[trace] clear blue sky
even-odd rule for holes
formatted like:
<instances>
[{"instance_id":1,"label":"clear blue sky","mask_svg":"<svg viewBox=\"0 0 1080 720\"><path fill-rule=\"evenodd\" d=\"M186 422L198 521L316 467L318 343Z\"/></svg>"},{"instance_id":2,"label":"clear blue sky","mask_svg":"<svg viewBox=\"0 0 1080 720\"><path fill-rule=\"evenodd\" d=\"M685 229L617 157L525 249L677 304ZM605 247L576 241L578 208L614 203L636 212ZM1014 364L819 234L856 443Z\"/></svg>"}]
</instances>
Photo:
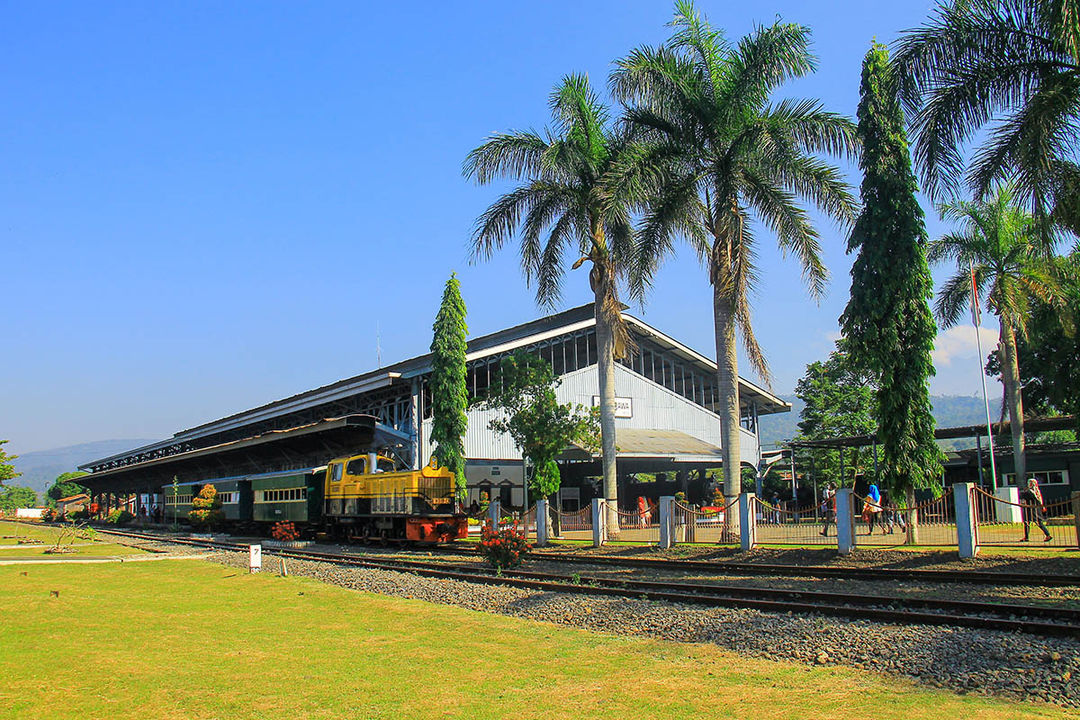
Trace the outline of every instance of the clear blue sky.
<instances>
[{"instance_id":1,"label":"clear blue sky","mask_svg":"<svg viewBox=\"0 0 1080 720\"><path fill-rule=\"evenodd\" d=\"M0 365L0 435L16 453L105 438L156 437L373 368L378 324L386 363L425 352L442 285L452 269L460 273L473 334L485 333L536 317L539 312L509 250L489 264L467 265L466 244L472 222L501 189L474 187L459 175L463 156L493 131L545 125L549 89L568 71L585 72L603 90L612 61L641 43L655 44L668 36L669 2L389 3L5 3L0 9L0 158L0 259L7 298ZM784 89L779 96L815 96L843 114L856 111L860 62L872 38L887 42L927 18L930 1L701 2L699 8L734 38L778 16L812 26L821 71ZM757 302L756 329L774 368L777 392L789 393L806 365L828 353L850 285L843 237L827 223L821 228L833 283L820 307L806 299L796 263L781 258L770 239L761 243L762 291ZM665 267L643 315L647 321L711 356L713 346L709 288L695 260L686 253ZM959 334L934 391L970 395L979 389L973 358ZM569 276L564 308L589 300L584 270Z\"/></svg>"}]
</instances>

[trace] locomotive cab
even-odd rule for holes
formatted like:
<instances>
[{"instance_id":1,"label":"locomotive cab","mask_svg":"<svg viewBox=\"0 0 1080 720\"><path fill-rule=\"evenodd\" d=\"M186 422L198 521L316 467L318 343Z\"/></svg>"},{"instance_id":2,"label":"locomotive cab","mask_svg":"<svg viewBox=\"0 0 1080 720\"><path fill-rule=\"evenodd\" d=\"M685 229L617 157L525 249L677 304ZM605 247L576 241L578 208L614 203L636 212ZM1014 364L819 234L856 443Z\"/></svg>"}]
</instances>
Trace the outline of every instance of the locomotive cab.
<instances>
[{"instance_id":1,"label":"locomotive cab","mask_svg":"<svg viewBox=\"0 0 1080 720\"><path fill-rule=\"evenodd\" d=\"M397 459L372 452L364 454L335 459L328 464L325 477L325 515L348 527L347 534L352 536L436 542L464 537L467 533L467 519L458 511L453 474L435 463L416 471L402 468Z\"/></svg>"}]
</instances>

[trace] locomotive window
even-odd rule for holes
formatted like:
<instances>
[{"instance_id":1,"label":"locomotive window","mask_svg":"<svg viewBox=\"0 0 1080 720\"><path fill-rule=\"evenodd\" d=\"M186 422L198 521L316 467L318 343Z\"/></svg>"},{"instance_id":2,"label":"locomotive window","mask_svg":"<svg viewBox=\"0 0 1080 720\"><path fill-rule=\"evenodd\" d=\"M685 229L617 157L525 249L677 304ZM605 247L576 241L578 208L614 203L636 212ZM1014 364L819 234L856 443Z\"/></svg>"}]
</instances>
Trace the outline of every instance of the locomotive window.
<instances>
[{"instance_id":1,"label":"locomotive window","mask_svg":"<svg viewBox=\"0 0 1080 720\"><path fill-rule=\"evenodd\" d=\"M343 467L341 463L334 463L330 465L331 469L331 481L336 483L341 481L342 477L342 469Z\"/></svg>"},{"instance_id":2,"label":"locomotive window","mask_svg":"<svg viewBox=\"0 0 1080 720\"><path fill-rule=\"evenodd\" d=\"M384 472L394 472L396 469L395 462L391 459L379 456L377 466L379 471Z\"/></svg>"},{"instance_id":3,"label":"locomotive window","mask_svg":"<svg viewBox=\"0 0 1080 720\"><path fill-rule=\"evenodd\" d=\"M365 473L366 458L358 458L349 462L347 468L347 474L352 475L360 475Z\"/></svg>"}]
</instances>

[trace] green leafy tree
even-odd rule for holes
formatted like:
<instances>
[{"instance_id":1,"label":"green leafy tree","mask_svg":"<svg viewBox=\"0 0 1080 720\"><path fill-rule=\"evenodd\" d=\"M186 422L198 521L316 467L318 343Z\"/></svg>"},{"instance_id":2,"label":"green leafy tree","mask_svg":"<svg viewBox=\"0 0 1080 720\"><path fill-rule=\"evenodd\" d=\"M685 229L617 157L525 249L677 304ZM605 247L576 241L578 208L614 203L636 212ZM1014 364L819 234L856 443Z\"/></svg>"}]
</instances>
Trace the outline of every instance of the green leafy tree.
<instances>
[{"instance_id":1,"label":"green leafy tree","mask_svg":"<svg viewBox=\"0 0 1080 720\"><path fill-rule=\"evenodd\" d=\"M677 2L671 40L657 48L641 47L617 62L611 80L612 93L625 105L625 119L635 135L635 150L620 168L646 196L644 216L639 231L635 286L643 286L680 237L688 241L706 267L712 288L724 471L724 494L730 498L740 492L740 426L736 337L739 331L751 363L768 384L770 377L765 357L753 333L750 302L757 278L755 219L777 238L780 248L798 258L812 296L821 296L828 276L821 259L819 234L799 199L809 201L825 214L841 221L853 221L857 207L838 169L819 159L818 153L853 155L857 149L852 121L826 111L817 100L769 100L780 85L813 72L817 62L810 50L810 28L782 22L759 28L733 45L699 16L691 2Z\"/></svg>"},{"instance_id":2,"label":"green leafy tree","mask_svg":"<svg viewBox=\"0 0 1080 720\"><path fill-rule=\"evenodd\" d=\"M533 495L546 498L560 489L560 473L556 458L572 443L591 450L598 445L598 419L596 415L580 406L558 403L555 391L560 381L554 378L550 363L537 356L520 351L503 359L489 395L482 403L483 407L501 412L502 416L489 421L489 428L494 432L508 434L534 470L528 484Z\"/></svg>"},{"instance_id":3,"label":"green leafy tree","mask_svg":"<svg viewBox=\"0 0 1080 720\"><path fill-rule=\"evenodd\" d=\"M609 182L626 150L625 139L611 128L607 110L593 92L585 75L567 75L549 97L554 127L542 135L532 131L495 134L468 155L464 165L464 174L484 185L500 177L524 182L493 203L478 220L473 239L474 257L488 258L519 230L522 267L527 283L536 283L536 297L539 304L553 307L560 298L567 249L577 258L571 269L590 263L589 281L594 297L598 350L598 370L604 494L608 501L608 536L618 535L614 361L625 356L631 345L617 291L633 249L629 197L626 187Z\"/></svg>"},{"instance_id":4,"label":"green leafy tree","mask_svg":"<svg viewBox=\"0 0 1080 720\"><path fill-rule=\"evenodd\" d=\"M66 472L58 476L47 492L48 498L54 503L62 498L72 496L86 491L86 488L74 481L88 474L82 471L73 471L71 472Z\"/></svg>"},{"instance_id":5,"label":"green leafy tree","mask_svg":"<svg viewBox=\"0 0 1080 720\"><path fill-rule=\"evenodd\" d=\"M1026 335L1020 334L1016 337L1019 377L1025 410L1044 415L1072 415L1078 418L1074 433L1080 432L1080 330L1077 326L1076 308L1080 308L1080 249L1068 256L1057 260L1057 277L1061 284L1062 304L1048 303L1032 298L1026 324ZM1002 365L996 353L989 358L988 369L992 375L1002 376ZM1063 308L1073 308L1073 313L1063 312ZM1068 440L1067 436L1058 435L1059 441Z\"/></svg>"},{"instance_id":6,"label":"green leafy tree","mask_svg":"<svg viewBox=\"0 0 1080 720\"><path fill-rule=\"evenodd\" d=\"M431 441L435 446L434 452L440 465L455 473L457 498L463 501L466 490L464 438L467 427L467 408L466 359L467 339L466 308L460 293L460 283L453 272L446 284L440 308L433 326L431 387L433 419Z\"/></svg>"},{"instance_id":7,"label":"green leafy tree","mask_svg":"<svg viewBox=\"0 0 1080 720\"><path fill-rule=\"evenodd\" d=\"M877 380L877 435L881 450L879 472L884 485L897 495L905 495L908 508L913 506L915 489L936 487L940 472L941 453L934 441L934 427L928 384L935 371L930 357L936 333L929 303L933 289L927 258L927 239L922 210L916 198L917 185L911 167L902 113L885 46L874 43L864 59L858 111L858 131L863 148L860 164L864 175L861 190L863 209L848 241L848 252L859 252L852 267L851 296L840 322L853 360ZM908 529L910 542L917 542L917 519L913 516Z\"/></svg>"},{"instance_id":8,"label":"green leafy tree","mask_svg":"<svg viewBox=\"0 0 1080 720\"><path fill-rule=\"evenodd\" d=\"M839 437L872 435L877 429L876 412L876 386L871 375L854 363L846 349L846 343L842 339L825 362L817 361L808 365L805 374L797 383L796 394L805 404L800 413L799 432L795 440L821 440ZM842 477L840 451L833 449L815 449L800 452L800 464L805 468L808 460L812 457L815 476L820 479L835 481L841 486L850 485L846 477ZM844 465L847 469L865 473L872 465L871 450L864 448L845 449Z\"/></svg>"},{"instance_id":9,"label":"green leafy tree","mask_svg":"<svg viewBox=\"0 0 1080 720\"><path fill-rule=\"evenodd\" d=\"M1076 162L1076 129L1080 123L1080 5L1074 0L954 0L940 3L927 24L900 37L895 63L916 138L914 156L931 197L957 197L965 184L977 200L992 194L995 185L1007 179L1015 181L1019 200L1042 218L1052 218L1080 233L1080 167ZM970 165L964 161L975 149Z\"/></svg>"},{"instance_id":10,"label":"green leafy tree","mask_svg":"<svg viewBox=\"0 0 1080 720\"><path fill-rule=\"evenodd\" d=\"M6 454L2 446L10 441L7 440L0 440L0 486L3 486L5 482L13 479L21 475L14 467L13 462L19 456Z\"/></svg>"},{"instance_id":11,"label":"green leafy tree","mask_svg":"<svg viewBox=\"0 0 1080 720\"><path fill-rule=\"evenodd\" d=\"M958 229L935 241L930 248L930 261L951 260L956 262L957 270L939 292L935 310L945 327L955 325L965 317L975 287L981 303L997 316L1000 329L998 353L1012 435L1016 477L1026 477L1024 414L1017 343L1019 337L1026 337L1033 300L1060 307L1061 291L1051 264L1043 255L1043 245L1036 219L1016 204L1012 188L1006 185L997 188L995 194L984 202L951 202L938 207L942 217L958 224Z\"/></svg>"},{"instance_id":12,"label":"green leafy tree","mask_svg":"<svg viewBox=\"0 0 1080 720\"><path fill-rule=\"evenodd\" d=\"M37 501L37 494L32 488L21 486L7 486L0 489L0 510L7 512L12 512L19 508L31 507L35 505Z\"/></svg>"},{"instance_id":13,"label":"green leafy tree","mask_svg":"<svg viewBox=\"0 0 1080 720\"><path fill-rule=\"evenodd\" d=\"M192 500L192 508L189 512L189 520L193 527L210 529L224 521L224 514L222 508L222 502L215 488L211 483L202 487L199 492Z\"/></svg>"}]
</instances>

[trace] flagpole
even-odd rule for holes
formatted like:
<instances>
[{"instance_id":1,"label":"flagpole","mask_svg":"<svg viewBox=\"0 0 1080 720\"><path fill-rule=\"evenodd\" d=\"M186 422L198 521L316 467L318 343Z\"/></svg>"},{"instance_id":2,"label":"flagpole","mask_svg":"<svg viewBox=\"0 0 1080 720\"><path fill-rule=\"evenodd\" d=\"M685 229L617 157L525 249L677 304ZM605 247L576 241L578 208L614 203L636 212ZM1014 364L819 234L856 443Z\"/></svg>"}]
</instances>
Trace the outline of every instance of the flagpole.
<instances>
[{"instance_id":1,"label":"flagpole","mask_svg":"<svg viewBox=\"0 0 1080 720\"><path fill-rule=\"evenodd\" d=\"M978 288L975 279L973 264L969 260L969 267L971 275L972 297L972 318L976 333L977 348L985 411L991 468L991 478L992 490L996 495L997 487L997 480L995 454L989 405L984 364L984 358L981 344L980 327L980 316L978 300Z\"/></svg>"}]
</instances>

